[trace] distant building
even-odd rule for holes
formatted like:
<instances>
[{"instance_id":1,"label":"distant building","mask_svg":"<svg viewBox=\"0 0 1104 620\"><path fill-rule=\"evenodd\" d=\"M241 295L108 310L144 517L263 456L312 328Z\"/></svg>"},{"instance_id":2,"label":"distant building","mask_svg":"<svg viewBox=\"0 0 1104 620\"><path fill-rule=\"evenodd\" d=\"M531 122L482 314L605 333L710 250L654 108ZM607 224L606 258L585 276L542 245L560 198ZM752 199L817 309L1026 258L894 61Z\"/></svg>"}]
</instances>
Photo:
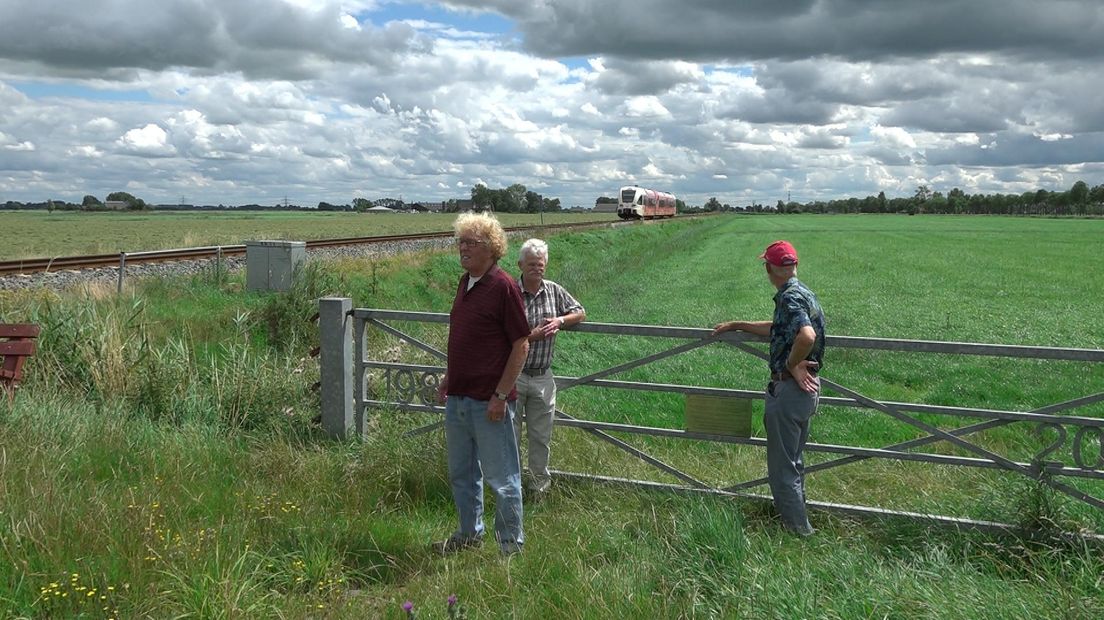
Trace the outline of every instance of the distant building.
<instances>
[{"instance_id":1,"label":"distant building","mask_svg":"<svg viewBox=\"0 0 1104 620\"><path fill-rule=\"evenodd\" d=\"M454 208L458 212L465 212L474 210L475 207L473 199L467 198L469 199L457 199L453 201Z\"/></svg>"},{"instance_id":2,"label":"distant building","mask_svg":"<svg viewBox=\"0 0 1104 620\"><path fill-rule=\"evenodd\" d=\"M128 209L128 203L125 201L119 201L109 200L104 202L104 205L107 210L115 210L122 211Z\"/></svg>"},{"instance_id":3,"label":"distant building","mask_svg":"<svg viewBox=\"0 0 1104 620\"><path fill-rule=\"evenodd\" d=\"M410 211L442 213L471 211L473 208L473 201L470 199L449 199L451 200L438 202L420 201L404 205L403 208Z\"/></svg>"}]
</instances>

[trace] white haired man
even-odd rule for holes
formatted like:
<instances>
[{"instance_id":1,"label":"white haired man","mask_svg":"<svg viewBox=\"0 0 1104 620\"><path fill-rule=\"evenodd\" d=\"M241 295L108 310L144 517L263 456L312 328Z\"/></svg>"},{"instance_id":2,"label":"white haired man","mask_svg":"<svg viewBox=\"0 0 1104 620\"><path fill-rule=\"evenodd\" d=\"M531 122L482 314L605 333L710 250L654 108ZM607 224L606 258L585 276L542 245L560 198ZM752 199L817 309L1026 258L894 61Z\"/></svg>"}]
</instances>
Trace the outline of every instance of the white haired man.
<instances>
[{"instance_id":1,"label":"white haired man","mask_svg":"<svg viewBox=\"0 0 1104 620\"><path fill-rule=\"evenodd\" d=\"M775 241L761 255L768 278L777 291L774 297L775 309L772 321L733 321L716 324L713 335L726 331L739 330L770 337L769 362L771 377L765 396L764 424L767 437L767 457L768 477L774 503L786 529L803 537L814 533L807 517L805 501L803 451L808 438L810 420L817 410L821 385L817 376L823 357L825 341L824 315L815 294L797 279L798 256L793 246L787 241Z\"/></svg>"},{"instance_id":2,"label":"white haired man","mask_svg":"<svg viewBox=\"0 0 1104 620\"><path fill-rule=\"evenodd\" d=\"M544 278L548 260L548 244L540 239L528 239L520 248L518 265L522 274L518 281L524 300L527 318L531 330L528 339L530 348L525 364L516 384L518 395L518 414L515 420L515 430L519 446L524 422L528 444L529 489L538 497L550 488L551 479L548 467L556 397L556 386L551 368L556 334L562 329L578 324L586 318L585 309L563 286Z\"/></svg>"}]
</instances>

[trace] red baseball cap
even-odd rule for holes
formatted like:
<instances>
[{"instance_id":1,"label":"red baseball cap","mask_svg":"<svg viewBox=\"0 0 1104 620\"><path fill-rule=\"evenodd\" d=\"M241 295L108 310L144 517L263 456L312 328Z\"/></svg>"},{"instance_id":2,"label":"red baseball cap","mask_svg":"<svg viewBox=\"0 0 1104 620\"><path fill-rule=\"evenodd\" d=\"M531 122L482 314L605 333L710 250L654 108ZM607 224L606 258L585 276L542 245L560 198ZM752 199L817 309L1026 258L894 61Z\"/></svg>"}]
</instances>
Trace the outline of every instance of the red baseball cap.
<instances>
[{"instance_id":1,"label":"red baseball cap","mask_svg":"<svg viewBox=\"0 0 1104 620\"><path fill-rule=\"evenodd\" d=\"M796 265L798 262L798 256L796 250L788 241L780 240L770 244L759 258L765 260L769 263L776 266L785 266Z\"/></svg>"}]
</instances>

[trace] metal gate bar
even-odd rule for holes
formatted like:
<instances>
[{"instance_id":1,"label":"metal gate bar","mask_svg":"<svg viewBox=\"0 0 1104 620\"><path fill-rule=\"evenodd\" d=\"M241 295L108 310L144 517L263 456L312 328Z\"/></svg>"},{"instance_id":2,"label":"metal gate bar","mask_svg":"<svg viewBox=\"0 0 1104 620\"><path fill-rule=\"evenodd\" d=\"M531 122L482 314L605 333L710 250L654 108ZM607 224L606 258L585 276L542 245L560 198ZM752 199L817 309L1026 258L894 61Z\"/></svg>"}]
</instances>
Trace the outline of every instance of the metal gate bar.
<instances>
[{"instance_id":1,"label":"metal gate bar","mask_svg":"<svg viewBox=\"0 0 1104 620\"><path fill-rule=\"evenodd\" d=\"M694 341L665 350L658 353L625 363L576 379L557 384L558 390L565 390L582 385L586 385L594 381L613 374L640 367L659 360L706 346L710 342L700 341Z\"/></svg>"},{"instance_id":2,"label":"metal gate bar","mask_svg":"<svg viewBox=\"0 0 1104 620\"><path fill-rule=\"evenodd\" d=\"M686 482L695 488L704 489L709 489L713 488L670 465L638 449L623 441L611 436L595 427L591 427L584 424L571 424L577 422L582 422L556 408L556 422L569 426L576 426L595 436L664 471Z\"/></svg>"},{"instance_id":3,"label":"metal gate bar","mask_svg":"<svg viewBox=\"0 0 1104 620\"><path fill-rule=\"evenodd\" d=\"M705 484L686 473L620 440L600 431L589 429L589 433L697 488L708 488ZM623 364L619 366L585 377L576 379L561 389L568 389L577 385L583 385L595 379L638 367L703 346L709 343L692 342ZM379 320L369 316L363 320L392 335L412 344L422 350L443 359L447 358L446 354ZM413 436L423 434L441 427L444 423L436 422L431 424L408 431L405 436ZM392 368L399 365L373 362L361 359L359 366L363 368L372 367ZM404 368L413 369L417 368L425 372L433 370L445 370L426 366L402 365ZM557 416L566 419L575 419L557 408ZM381 404L376 401L360 400L361 405L374 404Z\"/></svg>"},{"instance_id":4,"label":"metal gate bar","mask_svg":"<svg viewBox=\"0 0 1104 620\"><path fill-rule=\"evenodd\" d=\"M866 518L903 518L930 523L959 530L974 530L998 534L1021 534L1023 529L1012 524L910 511L906 511L819 501L806 499L806 503L809 508L823 512L847 516L856 516ZM770 505L773 500L767 495L729 492L723 489L695 489L682 486L663 483L555 470L549 470L553 475L567 479L576 479L603 484L613 484L676 493L726 496ZM1082 532L1056 534L1060 537L1075 542L1091 541L1104 544L1104 535Z\"/></svg>"},{"instance_id":5,"label":"metal gate bar","mask_svg":"<svg viewBox=\"0 0 1104 620\"><path fill-rule=\"evenodd\" d=\"M1002 467L1043 483L1072 497L1104 510L1104 501L1071 486L1054 480L1048 476L1038 467L1023 466L935 426L914 418L886 404L870 398L821 376L819 377L821 384L870 407L879 410L904 423L925 431L930 435L950 442L966 450L987 458ZM766 354L741 342L735 344L738 348L761 358L767 358Z\"/></svg>"},{"instance_id":6,"label":"metal gate bar","mask_svg":"<svg viewBox=\"0 0 1104 620\"><path fill-rule=\"evenodd\" d=\"M687 474L607 434L611 432L660 437L697 440L760 447L765 447L765 439L752 437L748 438L700 433L660 427L648 427L610 422L601 422L577 419L557 408L557 425L581 429L596 435L673 475L697 486L702 484ZM904 452L895 445L882 448L869 448L811 442L806 445L807 451L850 455L844 458L822 464L841 462L851 458L864 460L878 458L946 465L958 465L981 469L1005 469L1001 465L988 459L929 453ZM1055 463L1038 464L1047 474L1104 480L1104 471L1079 469ZM430 405L402 404L381 400L369 400L364 403L369 406L394 407L400 410L436 414L442 413L440 407ZM735 491L765 483L765 478L724 487L720 490ZM431 424L408 431L403 435L415 436L440 427L442 423L438 421ZM905 443L934 442L942 439L928 436ZM1021 467L1037 467L1034 463L1017 463ZM964 427L950 432L964 433L970 427Z\"/></svg>"},{"instance_id":7,"label":"metal gate bar","mask_svg":"<svg viewBox=\"0 0 1104 620\"><path fill-rule=\"evenodd\" d=\"M1032 412L1038 414L1067 410L1097 402L1104 401L1104 392L1039 408ZM1015 421L1007 419L995 419L947 431L957 436L962 436L1004 426ZM808 466L804 469L806 474L829 469L868 459L869 456L854 455ZM941 441L940 437L930 435L923 437L887 446L885 450L903 450ZM764 477L725 488L729 490L737 490L756 486L767 483L768 479ZM1061 467L1059 472L1051 471L1051 465L1046 465L1047 473L1060 473L1064 475L1078 475L1085 470ZM1088 470L1094 474L1098 473L1094 470Z\"/></svg>"},{"instance_id":8,"label":"metal gate bar","mask_svg":"<svg viewBox=\"0 0 1104 620\"><path fill-rule=\"evenodd\" d=\"M958 465L981 469L1005 469L1002 465L989 459L929 453L906 452L887 448L867 448L810 442L806 444L806 451L853 455L862 459L877 458L928 463L942 465ZM660 437L696 440L761 447L767 446L764 438L716 435L659 427L646 427L608 422L587 421L569 418L561 425L588 430L596 430ZM1104 480L1104 471L1072 468L1055 463L1040 464L1046 473L1091 479ZM733 491L765 483L753 481L723 488ZM1033 463L1015 463L1020 466L1029 468L1036 467ZM561 419L557 418L558 426Z\"/></svg>"},{"instance_id":9,"label":"metal gate bar","mask_svg":"<svg viewBox=\"0 0 1104 620\"><path fill-rule=\"evenodd\" d=\"M1047 476L1037 469L1023 466L969 442L934 426L913 418L892 408L828 380L821 378L822 383L835 390L858 400L864 401L869 405L905 423L925 431L932 435L936 435L976 454L988 457L1005 468L1048 485L1055 489L1100 509L1104 509L1104 501L1081 491L1076 488L1054 480Z\"/></svg>"},{"instance_id":10,"label":"metal gate bar","mask_svg":"<svg viewBox=\"0 0 1104 620\"><path fill-rule=\"evenodd\" d=\"M874 458L1006 470L1040 482L1096 508L1104 509L1104 501L1052 478L1056 475L1104 480L1104 447L1098 458L1094 452L1104 433L1104 418L1052 414L1104 401L1103 392L1023 412L879 401L820 376L823 386L843 396L821 397L823 405L876 409L900 422L926 432L926 436L878 448L808 443L807 450L848 455L807 467L806 474ZM356 388L353 394L358 433L364 430L363 418L368 407L382 406L440 415L442 409L428 392L444 369L438 366L368 360L365 329L370 324L441 360L445 358L444 352L383 322L388 319L447 324L448 314L367 309L350 309L356 333L345 332L356 342ZM580 386L723 396L742 399L763 399L762 391L614 380L605 378L720 341L763 360L768 355L748 342L765 343L765 338L743 333L711 334L711 330L700 328L583 323L567 331L596 334L639 336L690 340L671 348L580 377L555 377L561 391ZM766 482L761 478L717 489L608 433L616 432L757 446L764 446L766 440L694 433L681 430L579 420L557 408L557 425L579 428L678 479L682 484L669 484L556 471L558 476L630 483L638 486L766 499L738 491ZM995 356L1070 361L1104 362L1102 350L828 336L829 347L894 351ZM1018 421L1035 423L1057 431L1059 439L1036 455L1031 463L1019 463L961 438ZM1006 529L1013 526L982 521L811 501L810 507L865 515L880 514L921 518L948 524ZM910 416L906 412L990 418L948 431ZM368 368L384 369L388 393L397 389L400 400L368 399ZM1044 457L1066 443L1066 427L1079 427L1073 443L1074 469L1059 461L1045 461ZM915 452L911 449L943 440L978 456L960 456ZM439 420L405 433L409 436L429 432L442 426ZM332 429L323 407L323 428ZM324 314L336 330L335 313ZM340 302L347 303L344 299L323 299L321 304ZM1086 461L1082 444L1093 450ZM324 366L336 357L323 355ZM334 398L322 398L332 409ZM323 336L323 346L336 341ZM425 404L414 403L420 397Z\"/></svg>"},{"instance_id":11,"label":"metal gate bar","mask_svg":"<svg viewBox=\"0 0 1104 620\"><path fill-rule=\"evenodd\" d=\"M1019 412L1002 410L881 401L902 411L966 417L983 417L996 418L1011 422L1020 421L1046 423L1065 423L1104 428L1104 419L1078 416L1058 416L1047 415L1045 411L1051 411L1050 406L1027 412ZM736 389L612 380L595 380L587 383L588 387L595 387L645 391L724 396L752 400L764 400L764 390L740 390ZM819 403L826 405L859 408L871 408L851 398L822 396ZM1101 398L1086 397L1069 402L1074 404L1055 411L1078 407L1097 402ZM558 376L557 383L571 381L576 379L569 376ZM1087 399L1091 399L1086 402L1079 402Z\"/></svg>"}]
</instances>

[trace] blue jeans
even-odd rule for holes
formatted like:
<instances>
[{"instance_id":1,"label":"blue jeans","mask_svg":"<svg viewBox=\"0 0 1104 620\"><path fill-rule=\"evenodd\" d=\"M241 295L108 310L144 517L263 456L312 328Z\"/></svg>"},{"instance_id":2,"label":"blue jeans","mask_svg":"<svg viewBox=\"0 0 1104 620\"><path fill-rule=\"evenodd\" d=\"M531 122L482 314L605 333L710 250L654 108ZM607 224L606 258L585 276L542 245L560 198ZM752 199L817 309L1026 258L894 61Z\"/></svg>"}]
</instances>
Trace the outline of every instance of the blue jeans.
<instances>
[{"instance_id":1,"label":"blue jeans","mask_svg":"<svg viewBox=\"0 0 1104 620\"><path fill-rule=\"evenodd\" d=\"M497 422L489 421L487 417L488 402L460 396L448 396L446 403L445 425L449 474L453 495L459 518L459 529L455 535L473 540L484 535L483 477L496 497L495 536L500 545L521 545L524 541L522 522L523 511L522 502L521 470L513 423L516 403L507 402L505 419Z\"/></svg>"},{"instance_id":2,"label":"blue jeans","mask_svg":"<svg viewBox=\"0 0 1104 620\"><path fill-rule=\"evenodd\" d=\"M774 381L767 391L765 399L764 425L766 429L768 478L775 506L786 528L799 534L810 534L813 530L807 518L805 500L803 450L808 438L810 418L816 413L820 393L806 393L791 378L783 381Z\"/></svg>"}]
</instances>

